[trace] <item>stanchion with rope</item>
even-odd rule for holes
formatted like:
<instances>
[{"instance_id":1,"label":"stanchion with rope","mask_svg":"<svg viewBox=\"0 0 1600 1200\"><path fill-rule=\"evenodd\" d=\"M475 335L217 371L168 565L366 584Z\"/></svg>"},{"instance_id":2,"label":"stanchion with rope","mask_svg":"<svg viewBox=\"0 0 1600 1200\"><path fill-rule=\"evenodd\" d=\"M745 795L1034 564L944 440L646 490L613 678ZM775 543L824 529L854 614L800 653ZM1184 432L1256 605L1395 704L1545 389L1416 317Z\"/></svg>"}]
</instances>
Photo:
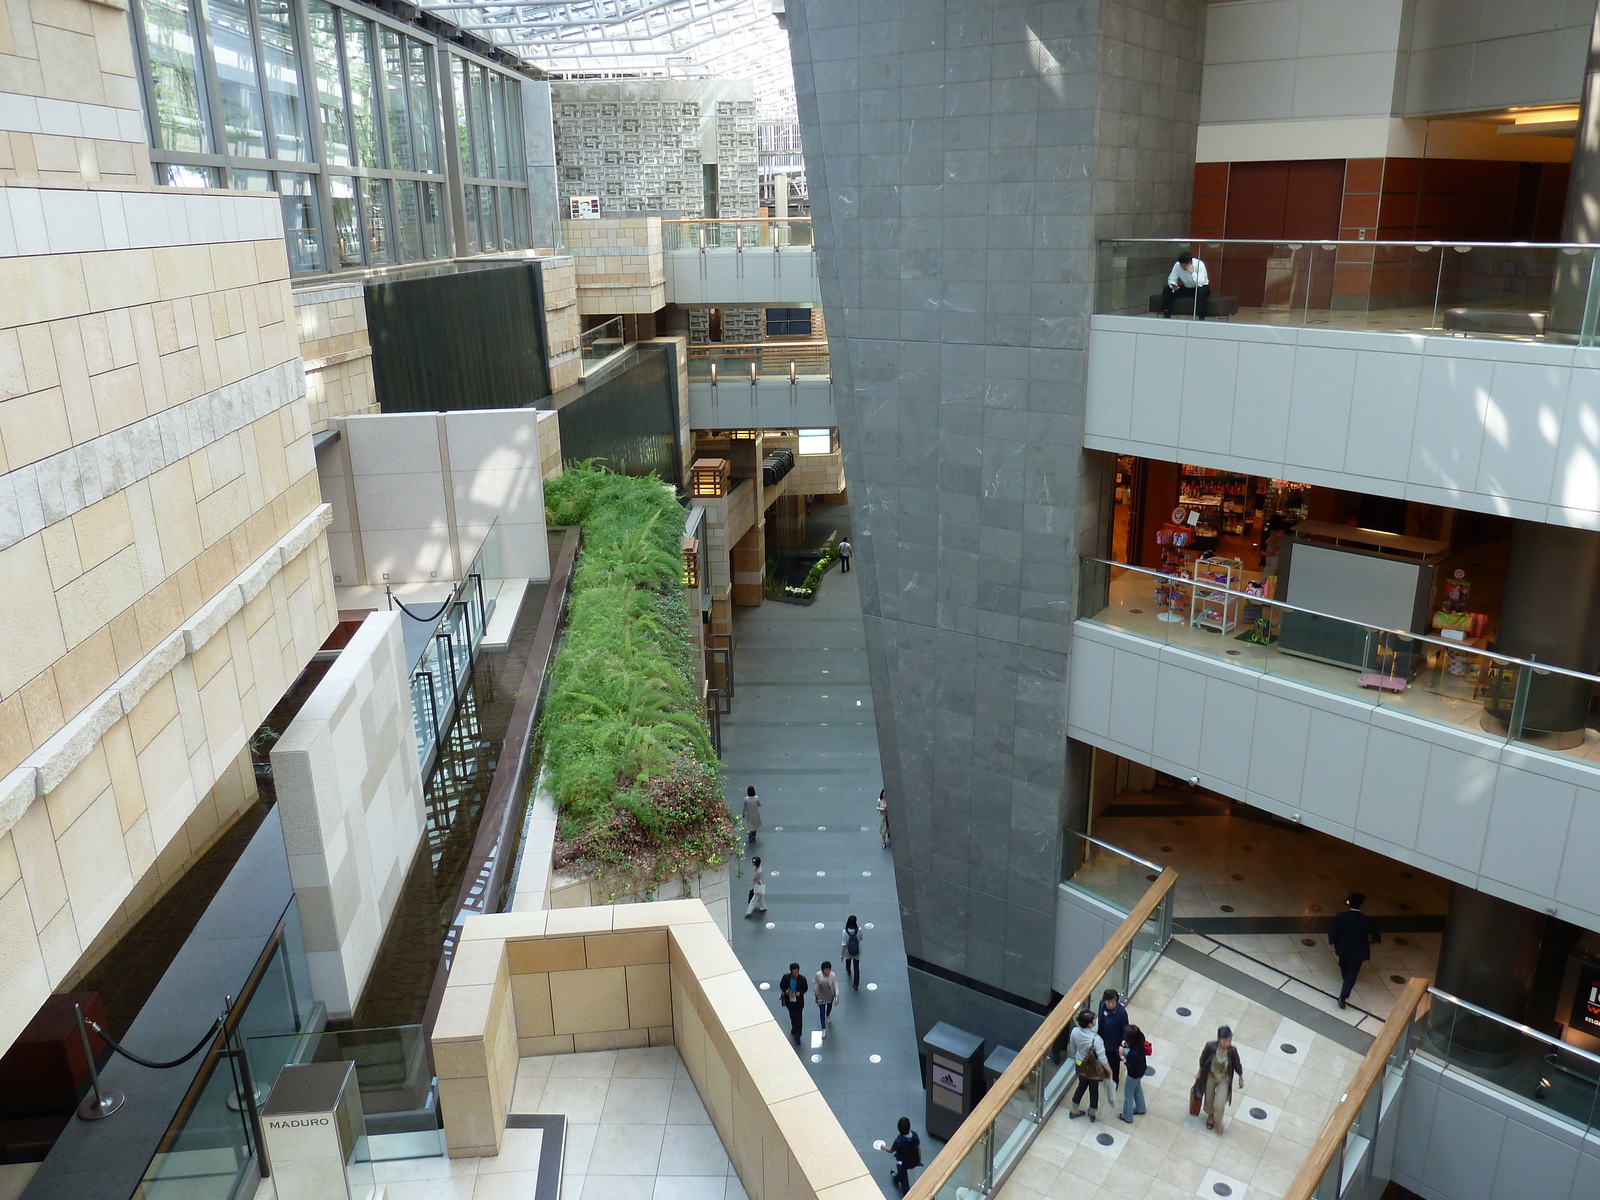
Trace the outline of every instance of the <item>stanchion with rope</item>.
<instances>
[{"instance_id":1,"label":"stanchion with rope","mask_svg":"<svg viewBox=\"0 0 1600 1200\"><path fill-rule=\"evenodd\" d=\"M93 1030L114 1052L143 1067L160 1070L175 1068L186 1063L213 1041L224 1020L222 1016L218 1017L195 1046L183 1056L167 1062L152 1061L130 1051L114 1040L98 1022L84 1016L80 1005L74 1003L74 1010L83 1047L85 1052L93 1094L85 1099L77 1113L81 1119L92 1121L103 1119L118 1111L126 1101L126 1095L117 1089L108 1091L102 1088L92 1049L88 1037L88 1030Z\"/></svg>"}]
</instances>

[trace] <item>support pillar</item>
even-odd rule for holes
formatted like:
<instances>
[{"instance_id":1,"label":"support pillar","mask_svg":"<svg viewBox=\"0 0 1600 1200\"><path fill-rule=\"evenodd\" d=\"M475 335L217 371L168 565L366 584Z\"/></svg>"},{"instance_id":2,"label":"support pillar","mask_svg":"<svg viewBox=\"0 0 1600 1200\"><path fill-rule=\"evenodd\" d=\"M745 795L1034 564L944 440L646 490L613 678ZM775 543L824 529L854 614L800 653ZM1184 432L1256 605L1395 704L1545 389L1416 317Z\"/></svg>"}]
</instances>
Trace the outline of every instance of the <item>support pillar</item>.
<instances>
[{"instance_id":1,"label":"support pillar","mask_svg":"<svg viewBox=\"0 0 1600 1200\"><path fill-rule=\"evenodd\" d=\"M758 607L763 603L765 591L765 522L758 519L732 549L730 557L732 574L732 601L735 606Z\"/></svg>"},{"instance_id":2,"label":"support pillar","mask_svg":"<svg viewBox=\"0 0 1600 1200\"><path fill-rule=\"evenodd\" d=\"M1559 240L1569 243L1600 243L1600 8L1596 9L1580 96L1580 109ZM1588 256L1561 256L1553 288L1548 340L1575 341L1584 330L1593 269Z\"/></svg>"},{"instance_id":3,"label":"support pillar","mask_svg":"<svg viewBox=\"0 0 1600 1200\"><path fill-rule=\"evenodd\" d=\"M1600 664L1600 532L1522 521L1515 522L1496 639L1497 651L1576 671L1593 673ZM1593 689L1588 680L1534 671L1529 681L1521 728L1522 739L1550 748L1565 749L1582 743ZM1501 732L1513 721L1519 672L1504 669L1498 673L1486 703L1485 727Z\"/></svg>"},{"instance_id":4,"label":"support pillar","mask_svg":"<svg viewBox=\"0 0 1600 1200\"><path fill-rule=\"evenodd\" d=\"M1435 982L1442 991L1517 1022L1524 1019L1535 976L1546 919L1545 915L1460 884L1453 885ZM1434 1035L1441 1040L1448 1038L1453 1052L1486 1067L1511 1060L1519 1048L1521 1035L1503 1025L1437 1004L1429 1015Z\"/></svg>"}]
</instances>

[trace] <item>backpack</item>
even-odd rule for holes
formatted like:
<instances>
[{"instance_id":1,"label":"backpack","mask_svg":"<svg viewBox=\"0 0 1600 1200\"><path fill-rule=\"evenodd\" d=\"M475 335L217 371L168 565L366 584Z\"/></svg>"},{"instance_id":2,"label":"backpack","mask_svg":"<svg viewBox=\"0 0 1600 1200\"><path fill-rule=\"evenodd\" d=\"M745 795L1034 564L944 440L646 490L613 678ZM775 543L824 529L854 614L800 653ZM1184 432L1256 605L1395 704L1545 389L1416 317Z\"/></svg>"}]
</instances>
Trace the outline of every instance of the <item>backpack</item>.
<instances>
[{"instance_id":1,"label":"backpack","mask_svg":"<svg viewBox=\"0 0 1600 1200\"><path fill-rule=\"evenodd\" d=\"M920 1151L920 1136L913 1132L907 1135L909 1142L909 1151L903 1165L908 1170L923 1166Z\"/></svg>"},{"instance_id":2,"label":"backpack","mask_svg":"<svg viewBox=\"0 0 1600 1200\"><path fill-rule=\"evenodd\" d=\"M860 948L859 930L855 928L846 930L846 950L849 957L858 957Z\"/></svg>"}]
</instances>

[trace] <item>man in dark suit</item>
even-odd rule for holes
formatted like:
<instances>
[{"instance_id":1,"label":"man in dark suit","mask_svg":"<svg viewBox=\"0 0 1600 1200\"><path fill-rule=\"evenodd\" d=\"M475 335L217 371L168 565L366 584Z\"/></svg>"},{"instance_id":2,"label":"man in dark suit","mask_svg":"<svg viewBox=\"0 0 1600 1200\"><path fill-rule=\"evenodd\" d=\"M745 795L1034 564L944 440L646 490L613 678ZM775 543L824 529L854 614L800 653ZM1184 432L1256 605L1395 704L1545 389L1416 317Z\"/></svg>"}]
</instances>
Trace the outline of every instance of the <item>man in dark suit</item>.
<instances>
[{"instance_id":1,"label":"man in dark suit","mask_svg":"<svg viewBox=\"0 0 1600 1200\"><path fill-rule=\"evenodd\" d=\"M1334 918L1329 934L1329 943L1338 958L1342 976L1342 987L1338 1002L1341 1009L1345 1008L1356 981L1361 965L1371 958L1371 945L1381 942L1381 936L1374 921L1361 911L1366 897L1361 892L1354 892L1347 899L1347 910Z\"/></svg>"}]
</instances>

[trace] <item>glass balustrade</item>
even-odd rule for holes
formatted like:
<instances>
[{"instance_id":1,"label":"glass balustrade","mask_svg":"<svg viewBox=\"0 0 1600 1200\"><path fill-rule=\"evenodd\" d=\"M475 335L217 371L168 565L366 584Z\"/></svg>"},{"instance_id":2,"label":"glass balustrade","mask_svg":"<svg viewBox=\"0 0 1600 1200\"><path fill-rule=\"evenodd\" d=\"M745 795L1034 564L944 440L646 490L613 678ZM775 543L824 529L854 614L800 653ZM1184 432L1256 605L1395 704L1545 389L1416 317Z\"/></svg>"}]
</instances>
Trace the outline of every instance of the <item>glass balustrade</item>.
<instances>
[{"instance_id":1,"label":"glass balustrade","mask_svg":"<svg viewBox=\"0 0 1600 1200\"><path fill-rule=\"evenodd\" d=\"M1087 557L1082 562L1081 618L1154 642L1210 656L1246 670L1277 677L1539 752L1600 762L1600 732L1561 728L1573 691L1588 695L1600 681L1600 677L1480 649L1445 637L1376 627L1194 578Z\"/></svg>"},{"instance_id":2,"label":"glass balustrade","mask_svg":"<svg viewBox=\"0 0 1600 1200\"><path fill-rule=\"evenodd\" d=\"M769 381L832 378L827 341L819 340L802 342L769 342L742 344L691 345L688 349L688 371L691 379L732 386Z\"/></svg>"},{"instance_id":3,"label":"glass balustrade","mask_svg":"<svg viewBox=\"0 0 1600 1200\"><path fill-rule=\"evenodd\" d=\"M580 355L583 369L586 373L625 348L625 340L622 317L616 317L580 335Z\"/></svg>"},{"instance_id":4,"label":"glass balustrade","mask_svg":"<svg viewBox=\"0 0 1600 1200\"><path fill-rule=\"evenodd\" d=\"M1209 316L1257 324L1536 341L1593 346L1600 307L1600 279L1596 247L1585 245L1428 242L1127 239L1102 241L1098 248L1096 313L1160 317L1161 296L1178 253L1187 251L1204 261L1210 281ZM1174 307L1187 316L1189 300L1180 300Z\"/></svg>"},{"instance_id":5,"label":"glass balustrade","mask_svg":"<svg viewBox=\"0 0 1600 1200\"><path fill-rule=\"evenodd\" d=\"M811 249L814 243L810 217L792 218L763 217L759 218L739 218L667 219L662 221L663 247L665 251L691 250L698 251L718 250L782 252L786 249Z\"/></svg>"}]
</instances>

